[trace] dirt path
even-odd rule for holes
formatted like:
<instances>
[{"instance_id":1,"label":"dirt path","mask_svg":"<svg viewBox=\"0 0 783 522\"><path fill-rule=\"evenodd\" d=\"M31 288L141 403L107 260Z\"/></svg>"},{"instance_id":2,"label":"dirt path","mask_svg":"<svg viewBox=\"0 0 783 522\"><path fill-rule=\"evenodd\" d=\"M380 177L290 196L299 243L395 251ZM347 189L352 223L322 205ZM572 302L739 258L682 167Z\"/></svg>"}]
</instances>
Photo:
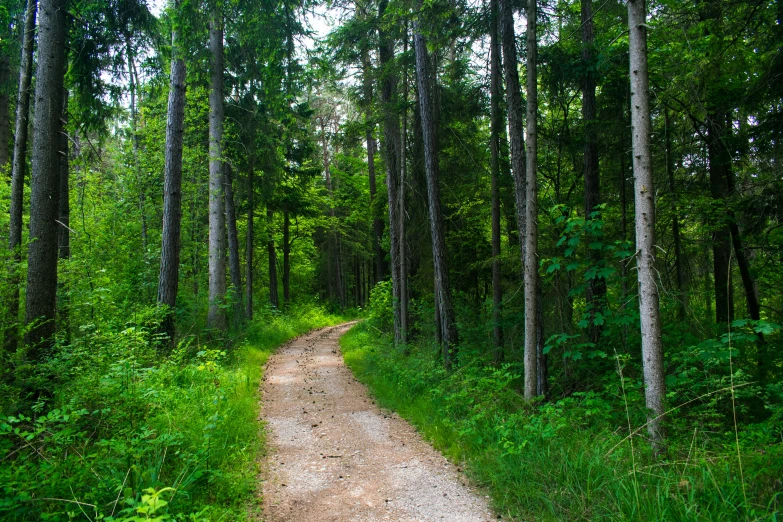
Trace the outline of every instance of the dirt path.
<instances>
[{"instance_id":1,"label":"dirt path","mask_svg":"<svg viewBox=\"0 0 783 522\"><path fill-rule=\"evenodd\" d=\"M366 388L356 380L343 362L337 340L353 324L347 324L317 331L294 341L271 358L267 366L264 386L263 415L268 424L270 453L265 462L263 476L264 513L266 521L316 522L352 521L429 521L472 522L492 519L486 499L467 486L465 477L440 454L423 441L416 431L397 415L382 411L368 395Z\"/></svg>"}]
</instances>

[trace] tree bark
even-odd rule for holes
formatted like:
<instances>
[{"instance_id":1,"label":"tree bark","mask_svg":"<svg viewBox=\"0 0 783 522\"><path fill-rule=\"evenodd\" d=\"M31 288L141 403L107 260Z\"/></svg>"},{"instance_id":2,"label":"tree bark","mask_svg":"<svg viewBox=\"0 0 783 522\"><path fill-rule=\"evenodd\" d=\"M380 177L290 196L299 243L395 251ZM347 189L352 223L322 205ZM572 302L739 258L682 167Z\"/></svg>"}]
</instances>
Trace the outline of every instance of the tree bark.
<instances>
[{"instance_id":1,"label":"tree bark","mask_svg":"<svg viewBox=\"0 0 783 522\"><path fill-rule=\"evenodd\" d=\"M30 233L26 298L26 322L29 328L27 335L28 357L30 361L40 361L45 355L54 339L55 327L57 275L57 220L59 203L59 179L61 115L65 67L66 19L66 0L43 0L40 5L39 42L38 63L36 76L34 125L30 214Z\"/></svg>"},{"instance_id":2,"label":"tree bark","mask_svg":"<svg viewBox=\"0 0 783 522\"><path fill-rule=\"evenodd\" d=\"M585 71L582 80L582 112L584 127L584 186L585 220L591 219L600 202L600 185L598 143L596 112L596 83L595 76L592 70L594 57L593 53L594 41L592 0L581 0L582 44L582 60ZM596 313L603 308L606 296L606 279L594 277L588 281L586 292L586 300L589 314L588 335L590 342L597 343L601 335L602 327L594 322ZM602 260L601 250L590 249L590 262L594 265L600 264Z\"/></svg>"},{"instance_id":3,"label":"tree bark","mask_svg":"<svg viewBox=\"0 0 783 522\"><path fill-rule=\"evenodd\" d=\"M158 304L168 307L161 326L162 331L168 336L170 347L174 343L175 311L178 289L180 252L182 187L182 161L183 149L186 67L179 46L179 31L176 24L172 34L172 57L167 115L164 173L163 215L161 257L157 300ZM175 0L173 6L176 12L178 4Z\"/></svg>"},{"instance_id":4,"label":"tree bark","mask_svg":"<svg viewBox=\"0 0 783 522\"><path fill-rule=\"evenodd\" d=\"M365 136L367 151L368 168L371 209L374 209L373 202L376 198L377 188L375 165L375 159L376 143L373 131L374 127L372 109L372 101L373 93L370 57L367 49L363 47L362 51L363 101L365 113ZM376 274L376 282L382 280L384 276L384 257L381 245L383 230L383 221L373 212L373 251L375 256Z\"/></svg>"},{"instance_id":5,"label":"tree bark","mask_svg":"<svg viewBox=\"0 0 783 522\"><path fill-rule=\"evenodd\" d=\"M414 20L414 37L418 92L424 149L430 229L432 242L435 282L435 296L439 311L444 365L449 371L457 356L458 338L449 280L443 220L440 203L439 170L437 152L436 131L429 83L426 42L418 26L419 22ZM418 4L421 10L422 4L420 0Z\"/></svg>"},{"instance_id":6,"label":"tree bark","mask_svg":"<svg viewBox=\"0 0 783 522\"><path fill-rule=\"evenodd\" d=\"M234 198L233 183L233 176L229 164L224 163L223 173L224 177L223 183L224 187L225 216L227 228L228 251L229 255L229 267L231 286L231 290L230 294L233 305L233 322L236 326L241 323L243 316L242 289L241 276L239 246L236 219L236 210Z\"/></svg>"},{"instance_id":7,"label":"tree bark","mask_svg":"<svg viewBox=\"0 0 783 522\"><path fill-rule=\"evenodd\" d=\"M500 138L503 121L500 107L501 89L501 71L500 54L501 50L498 36L499 20L498 0L490 0L490 98L491 114L490 159L491 181L491 230L493 307L492 315L493 319L493 333L494 361L497 366L504 361L502 318L502 274L501 267L500 194L499 187L500 165Z\"/></svg>"},{"instance_id":8,"label":"tree bark","mask_svg":"<svg viewBox=\"0 0 783 522\"><path fill-rule=\"evenodd\" d=\"M674 246L675 281L677 289L677 310L678 320L685 321L685 303L686 295L684 291L684 275L681 242L681 237L678 206L676 200L676 193L674 174L674 158L673 156L669 112L666 108L664 112L665 130L665 148L666 156L665 161L671 201L672 221L672 231Z\"/></svg>"},{"instance_id":9,"label":"tree bark","mask_svg":"<svg viewBox=\"0 0 783 522\"><path fill-rule=\"evenodd\" d=\"M519 78L513 15L511 0L500 0L501 35L503 55L503 69L504 67L508 119L511 166L514 179L514 193L516 205L516 217L522 266L525 262L526 210L526 171L525 146L523 134L523 103Z\"/></svg>"},{"instance_id":10,"label":"tree bark","mask_svg":"<svg viewBox=\"0 0 783 522\"><path fill-rule=\"evenodd\" d=\"M287 306L290 302L290 274L291 270L290 261L290 248L291 244L290 235L290 218L289 213L286 209L284 212L283 231L283 236L282 240L283 244L283 294L284 304Z\"/></svg>"},{"instance_id":11,"label":"tree bark","mask_svg":"<svg viewBox=\"0 0 783 522\"><path fill-rule=\"evenodd\" d=\"M269 297L271 306L275 308L279 308L279 298L277 274L277 267L276 250L274 242L274 234L273 230L274 218L274 212L267 205L267 233L268 237L267 244L269 279Z\"/></svg>"},{"instance_id":12,"label":"tree bark","mask_svg":"<svg viewBox=\"0 0 783 522\"><path fill-rule=\"evenodd\" d=\"M636 241L637 273L639 291L639 304L642 345L642 363L645 387L645 399L647 410L648 432L654 451L659 454L663 449L663 438L665 382L658 289L655 277L655 193L650 142L651 134L648 82L646 18L645 0L628 0L628 9L632 132Z\"/></svg>"},{"instance_id":13,"label":"tree bark","mask_svg":"<svg viewBox=\"0 0 783 522\"><path fill-rule=\"evenodd\" d=\"M19 319L21 247L23 220L23 205L24 181L26 174L26 156L28 137L28 126L30 106L30 90L32 76L35 23L37 8L37 0L28 0L25 15L24 35L22 44L16 113L15 132L11 181L11 192L9 226L9 245L13 258L9 281L11 292L10 301L8 305L8 318L5 336L7 351L12 352L17 349L19 340L18 323Z\"/></svg>"},{"instance_id":14,"label":"tree bark","mask_svg":"<svg viewBox=\"0 0 783 522\"><path fill-rule=\"evenodd\" d=\"M526 255L524 260L525 304L524 381L525 398L532 401L538 390L538 327L539 285L537 241L538 237L537 216L537 49L537 5L536 0L528 0L527 17L527 122L526 130L527 138L526 172L527 176L526 191Z\"/></svg>"},{"instance_id":15,"label":"tree bark","mask_svg":"<svg viewBox=\"0 0 783 522\"><path fill-rule=\"evenodd\" d=\"M209 116L209 243L209 305L207 325L211 328L224 331L227 327L226 313L223 306L226 296L226 230L224 206L222 142L224 114L223 99L223 40L222 15L215 10L211 13L210 26L211 83L209 98L210 111Z\"/></svg>"},{"instance_id":16,"label":"tree bark","mask_svg":"<svg viewBox=\"0 0 783 522\"><path fill-rule=\"evenodd\" d=\"M391 268L393 297L394 337L397 345L401 344L400 304L399 271L400 267L399 258L400 249L399 244L399 187L400 171L399 164L401 143L399 115L396 111L398 82L398 78L394 69L394 53L395 39L381 23L379 27L379 57L381 81L381 87L380 98L383 114L384 143L383 150L386 167L386 178L388 205ZM379 4L379 19L383 19L388 1L382 0Z\"/></svg>"},{"instance_id":17,"label":"tree bark","mask_svg":"<svg viewBox=\"0 0 783 522\"><path fill-rule=\"evenodd\" d=\"M11 81L11 75L10 56L4 54L0 54L0 172L10 167L11 149L10 144L11 140L10 131L10 97L8 93L8 88Z\"/></svg>"},{"instance_id":18,"label":"tree bark","mask_svg":"<svg viewBox=\"0 0 783 522\"><path fill-rule=\"evenodd\" d=\"M70 245L70 210L69 187L69 142L67 134L68 110L68 90L63 88L63 95L61 123L62 129L59 139L59 152L60 156L59 175L58 235L58 259L64 261L71 258ZM61 278L58 278L57 302L58 322L64 334L65 341L70 341L69 300L68 290Z\"/></svg>"},{"instance_id":19,"label":"tree bark","mask_svg":"<svg viewBox=\"0 0 783 522\"><path fill-rule=\"evenodd\" d=\"M403 65L403 97L402 130L400 148L400 157L399 174L400 172L398 203L399 207L398 213L399 227L399 283L400 305L400 340L404 353L408 353L407 345L408 331L408 271L406 225L406 207L405 203L407 170L407 114L408 92L408 74L407 65ZM407 56L409 36L407 21L404 26L403 41L403 53Z\"/></svg>"},{"instance_id":20,"label":"tree bark","mask_svg":"<svg viewBox=\"0 0 783 522\"><path fill-rule=\"evenodd\" d=\"M245 300L245 319L249 321L253 319L253 297L254 275L254 214L255 210L254 187L254 157L252 153L248 159L247 186L246 185L248 206L247 215L246 242L246 262L245 289L246 293Z\"/></svg>"}]
</instances>

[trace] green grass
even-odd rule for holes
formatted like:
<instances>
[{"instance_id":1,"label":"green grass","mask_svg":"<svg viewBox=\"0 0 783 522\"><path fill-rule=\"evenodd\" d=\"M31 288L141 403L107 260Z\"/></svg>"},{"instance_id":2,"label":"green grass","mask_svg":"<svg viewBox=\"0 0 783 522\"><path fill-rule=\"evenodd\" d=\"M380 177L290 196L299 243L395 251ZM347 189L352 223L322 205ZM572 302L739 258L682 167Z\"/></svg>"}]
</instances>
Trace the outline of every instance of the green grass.
<instances>
[{"instance_id":1,"label":"green grass","mask_svg":"<svg viewBox=\"0 0 783 522\"><path fill-rule=\"evenodd\" d=\"M305 305L284 314L265 310L249 325L239 341L230 345L196 345L196 341L181 343L171 356L160 361L148 332L141 329L96 335L66 348L53 363L64 375L52 401L0 418L0 517L4 520L113 520L127 522L152 511L163 520L242 520L257 507L257 459L265 451L263 427L258 421L259 407L258 389L264 363L279 345L309 330L342 322L344 318L329 314L319 308Z\"/></svg>"},{"instance_id":2,"label":"green grass","mask_svg":"<svg viewBox=\"0 0 783 522\"><path fill-rule=\"evenodd\" d=\"M392 347L388 337L364 322L350 331L341 341L345 360L360 381L366 383L381 405L395 411L415 425L425 438L452 460L465 466L469 475L489 492L495 509L504 519L539 520L692 520L714 521L779 519L783 494L780 478L783 467L783 450L779 440L764 438L752 429L740 433L743 479L740 474L733 434L715 434L697 429L688 436L672 436L668 460L662 462L655 459L641 436L629 440L622 399L613 402L592 392L533 407L525 403L517 392L520 377L508 366L499 369L486 365L478 356L450 375L442 371L434 347L413 346L409 357ZM633 426L641 422L632 413Z\"/></svg>"}]
</instances>

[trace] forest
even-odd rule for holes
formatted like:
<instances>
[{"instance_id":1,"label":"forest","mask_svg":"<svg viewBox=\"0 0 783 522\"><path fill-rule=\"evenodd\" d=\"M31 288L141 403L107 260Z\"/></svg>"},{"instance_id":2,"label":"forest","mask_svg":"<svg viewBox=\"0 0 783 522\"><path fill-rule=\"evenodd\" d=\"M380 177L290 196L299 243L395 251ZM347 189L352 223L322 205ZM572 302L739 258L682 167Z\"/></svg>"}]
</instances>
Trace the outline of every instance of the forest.
<instances>
[{"instance_id":1,"label":"forest","mask_svg":"<svg viewBox=\"0 0 783 522\"><path fill-rule=\"evenodd\" d=\"M266 452L266 427L259 420L259 387L267 358L284 342L313 329L360 319L340 341L345 362L383 407L398 412L488 495L497 518L512 520L779 520L783 508L783 7L778 0L4 0L0 9L0 229L0 348L0 520L258 520L258 457Z\"/></svg>"}]
</instances>

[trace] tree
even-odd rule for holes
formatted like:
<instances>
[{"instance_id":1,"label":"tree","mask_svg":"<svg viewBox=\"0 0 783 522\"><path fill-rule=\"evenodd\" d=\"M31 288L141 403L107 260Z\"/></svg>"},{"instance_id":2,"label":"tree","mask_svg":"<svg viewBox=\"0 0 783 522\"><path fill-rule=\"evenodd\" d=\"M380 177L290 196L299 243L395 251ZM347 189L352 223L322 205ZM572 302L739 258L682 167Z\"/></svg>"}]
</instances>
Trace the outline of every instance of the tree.
<instances>
[{"instance_id":1,"label":"tree","mask_svg":"<svg viewBox=\"0 0 783 522\"><path fill-rule=\"evenodd\" d=\"M628 9L632 134L634 186L637 273L639 292L639 307L642 344L642 363L645 387L645 401L648 412L647 430L654 449L658 452L662 451L665 386L658 287L655 277L655 190L652 169L652 158L650 144L651 132L647 54L647 28L645 0L628 0Z\"/></svg>"},{"instance_id":2,"label":"tree","mask_svg":"<svg viewBox=\"0 0 783 522\"><path fill-rule=\"evenodd\" d=\"M24 181L26 176L26 159L28 136L28 124L30 105L30 89L32 76L35 23L37 8L37 0L28 0L25 15L24 32L21 55L17 101L11 184L10 218L9 223L9 248L12 252L13 260L13 267L9 281L11 288L11 295L9 305L9 326L5 333L6 347L9 351L15 351L18 344L18 324L20 289L20 280L19 267L21 260L21 245L22 237Z\"/></svg>"},{"instance_id":3,"label":"tree","mask_svg":"<svg viewBox=\"0 0 783 522\"><path fill-rule=\"evenodd\" d=\"M401 240L399 223L400 219L399 194L401 137L399 116L396 105L397 101L398 79L395 68L394 59L395 38L382 23L379 32L379 52L381 83L380 99L383 113L383 149L386 168L386 178L388 205L390 247L395 341L399 344L402 340L400 317L400 264L399 260L400 250L399 244ZM383 23L387 4L386 0L379 2L379 18Z\"/></svg>"},{"instance_id":4,"label":"tree","mask_svg":"<svg viewBox=\"0 0 783 522\"><path fill-rule=\"evenodd\" d=\"M162 326L163 332L167 334L171 343L174 339L174 316L173 311L176 305L178 289L179 275L181 223L183 132L186 84L186 68L180 45L178 11L179 7L177 1L172 1L171 5L175 21L172 31L172 55L166 129L162 238L161 257L157 302L161 305L168 307Z\"/></svg>"},{"instance_id":5,"label":"tree","mask_svg":"<svg viewBox=\"0 0 783 522\"><path fill-rule=\"evenodd\" d=\"M227 326L226 315L223 305L226 295L226 226L224 202L222 139L223 135L223 22L222 15L215 6L210 17L210 46L211 73L209 101L210 105L209 120L209 170L210 174L209 191L209 297L208 326L218 330L225 330Z\"/></svg>"},{"instance_id":6,"label":"tree","mask_svg":"<svg viewBox=\"0 0 783 522\"><path fill-rule=\"evenodd\" d=\"M67 0L42 0L39 6L40 19L39 28L38 62L36 77L30 213L30 242L28 252L28 266L25 315L28 328L27 340L29 361L38 361L44 356L54 339L55 329L57 274L57 220L59 208L60 136L62 129L61 119L64 87Z\"/></svg>"},{"instance_id":7,"label":"tree","mask_svg":"<svg viewBox=\"0 0 783 522\"><path fill-rule=\"evenodd\" d=\"M600 192L600 187L596 101L596 81L594 71L594 28L592 0L581 0L582 46L582 60L584 69L582 81L582 116L584 127L584 189L585 219L591 219L601 201ZM601 327L595 321L596 312L603 308L606 292L605 278L593 277L587 282L586 299L588 306L588 339L595 344L600 339ZM597 265L601 262L600 249L592 249L592 262Z\"/></svg>"},{"instance_id":8,"label":"tree","mask_svg":"<svg viewBox=\"0 0 783 522\"><path fill-rule=\"evenodd\" d=\"M420 19L416 18L413 25L416 62L416 71L422 133L423 140L430 229L435 277L435 295L442 338L442 349L445 368L450 369L457 355L458 340L447 265L447 255L444 235L443 218L441 211L439 176L439 170L436 141L436 130L434 118L427 54L426 41L421 31ZM419 10L423 4L419 2Z\"/></svg>"},{"instance_id":9,"label":"tree","mask_svg":"<svg viewBox=\"0 0 783 522\"><path fill-rule=\"evenodd\" d=\"M521 90L518 72L513 14L511 0L500 0L500 13L501 33L508 119L511 165L514 181L514 191L516 206L516 218L522 264L523 268L525 263L526 207L526 173L525 146L523 134L523 115Z\"/></svg>"},{"instance_id":10,"label":"tree","mask_svg":"<svg viewBox=\"0 0 783 522\"><path fill-rule=\"evenodd\" d=\"M537 19L537 7L536 0L528 0L527 17L527 140L526 173L526 224L525 247L526 253L524 257L525 309L524 379L525 399L530 400L536 396L538 389L538 364L539 319L538 315L539 297L538 253L537 156L537 118L538 114L537 71L537 39L536 35Z\"/></svg>"},{"instance_id":11,"label":"tree","mask_svg":"<svg viewBox=\"0 0 783 522\"><path fill-rule=\"evenodd\" d=\"M491 158L490 162L491 178L491 219L493 314L493 341L495 353L495 363L500 364L504 357L503 346L502 313L502 288L500 218L500 192L499 188L500 166L500 139L503 124L500 104L502 79L500 57L501 50L498 36L499 28L499 13L498 0L490 0L490 79L491 127L490 144Z\"/></svg>"}]
</instances>

